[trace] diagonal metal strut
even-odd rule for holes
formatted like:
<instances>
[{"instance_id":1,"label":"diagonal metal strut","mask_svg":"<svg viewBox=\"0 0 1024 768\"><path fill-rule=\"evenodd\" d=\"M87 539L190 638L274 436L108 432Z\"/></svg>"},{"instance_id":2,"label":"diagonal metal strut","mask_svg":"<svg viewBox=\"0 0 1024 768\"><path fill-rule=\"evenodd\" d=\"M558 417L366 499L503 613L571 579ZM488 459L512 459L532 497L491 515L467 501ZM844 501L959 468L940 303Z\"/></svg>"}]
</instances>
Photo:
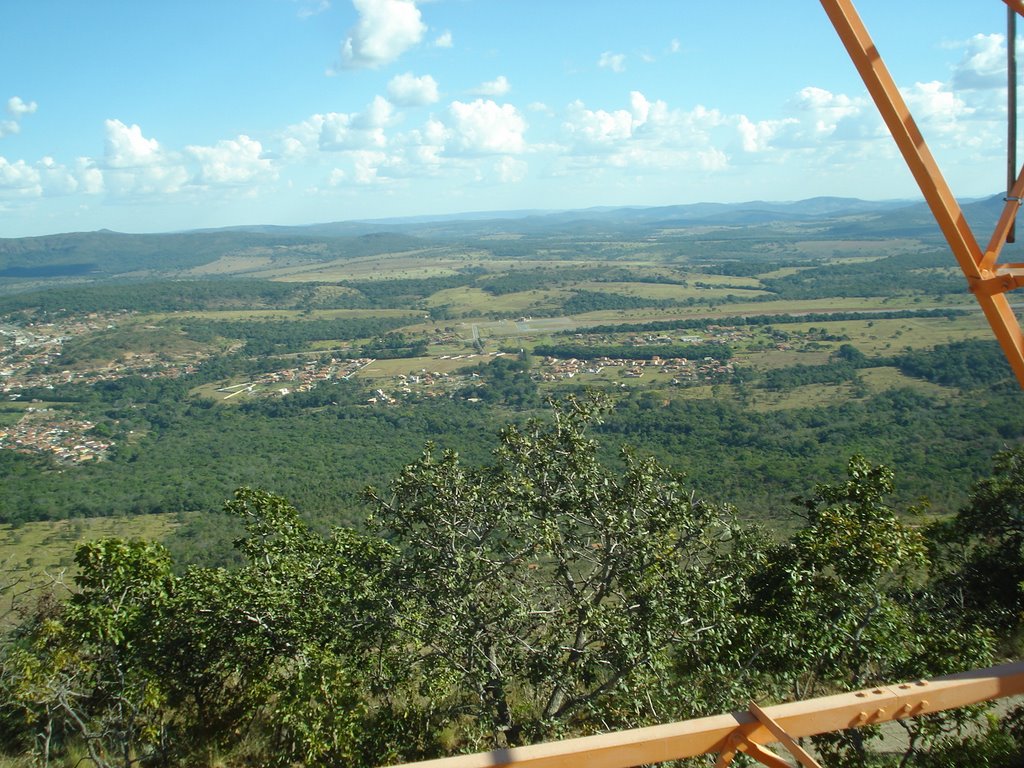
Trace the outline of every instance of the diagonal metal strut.
<instances>
[{"instance_id":1,"label":"diagonal metal strut","mask_svg":"<svg viewBox=\"0 0 1024 768\"><path fill-rule=\"evenodd\" d=\"M1024 168L1020 173L1008 196L1004 210L987 249L983 252L916 124L905 102L853 5L852 0L820 0L920 189L953 254L961 268L1020 384L1024 388L1024 334L1005 294L1024 284L1024 264L997 264L1000 251L1010 237L1024 186ZM1024 16L1024 0L1003 0L1010 9Z\"/></svg>"}]
</instances>

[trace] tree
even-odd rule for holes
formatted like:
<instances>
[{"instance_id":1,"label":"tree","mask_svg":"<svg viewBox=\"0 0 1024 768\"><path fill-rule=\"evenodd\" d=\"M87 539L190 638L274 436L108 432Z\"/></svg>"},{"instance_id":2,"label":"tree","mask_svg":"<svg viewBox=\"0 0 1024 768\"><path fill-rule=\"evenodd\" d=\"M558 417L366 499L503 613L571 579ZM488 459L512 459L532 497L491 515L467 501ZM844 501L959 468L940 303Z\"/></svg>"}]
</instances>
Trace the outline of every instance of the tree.
<instances>
[{"instance_id":1,"label":"tree","mask_svg":"<svg viewBox=\"0 0 1024 768\"><path fill-rule=\"evenodd\" d=\"M967 503L951 521L934 526L931 532L931 541L938 554L937 559L948 565L942 579L945 593L964 610L1007 634L1019 626L1024 605L1024 448L999 452L994 459L994 474L976 484Z\"/></svg>"},{"instance_id":2,"label":"tree","mask_svg":"<svg viewBox=\"0 0 1024 768\"><path fill-rule=\"evenodd\" d=\"M75 558L79 571L75 580L79 591L60 607L37 617L21 642L9 650L5 666L10 670L12 698L24 709L26 722L34 729L39 753L45 766L56 743L72 735L81 740L94 766L128 768L158 752L166 734L166 689L158 673L161 635L167 619L166 606L174 583L168 555L159 544L111 539L80 545Z\"/></svg>"},{"instance_id":3,"label":"tree","mask_svg":"<svg viewBox=\"0 0 1024 768\"><path fill-rule=\"evenodd\" d=\"M735 571L731 562L737 532L730 513L685 491L680 475L624 449L621 475L601 464L586 431L609 406L597 398L571 399L554 406L553 423L532 422L505 430L490 466L467 468L453 451L437 456L429 445L419 460L404 469L386 496L370 489L378 531L398 548L389 591L403 641L418 649L413 666L438 706L448 706L448 728L471 719L462 736L475 744L514 745L570 728L586 730L640 721L653 714L647 707L646 685L668 678L671 646L719 632L731 621L728 609Z\"/></svg>"},{"instance_id":4,"label":"tree","mask_svg":"<svg viewBox=\"0 0 1024 768\"><path fill-rule=\"evenodd\" d=\"M242 488L225 508L245 521L247 535L236 543L246 562L238 570L192 568L181 578L174 606L177 622L165 632L167 659L163 668L166 679L174 681L171 693L176 710L183 715L182 741L192 744L231 746L245 722L259 721L264 724L266 753L273 764L363 764L362 755L376 682L383 676L391 646L389 629L392 620L380 586L394 551L386 542L339 527L326 537L309 527L283 498L266 492Z\"/></svg>"},{"instance_id":5,"label":"tree","mask_svg":"<svg viewBox=\"0 0 1024 768\"><path fill-rule=\"evenodd\" d=\"M771 548L748 582L749 591L744 602L745 632L738 635L747 666L769 672L767 683L779 692L787 685L792 699L810 698L827 690L854 690L871 685L948 673L992 663L992 632L947 609L941 589L931 582L925 541L920 531L904 522L886 502L893 489L893 472L884 466L873 466L859 455L849 460L846 483L818 485L810 498L800 500L807 523L787 541ZM830 766L862 766L868 764L867 740L877 735L877 729L861 728L815 737L815 744ZM965 723L968 716L956 713L912 720L906 726L910 744L907 757Z\"/></svg>"}]
</instances>

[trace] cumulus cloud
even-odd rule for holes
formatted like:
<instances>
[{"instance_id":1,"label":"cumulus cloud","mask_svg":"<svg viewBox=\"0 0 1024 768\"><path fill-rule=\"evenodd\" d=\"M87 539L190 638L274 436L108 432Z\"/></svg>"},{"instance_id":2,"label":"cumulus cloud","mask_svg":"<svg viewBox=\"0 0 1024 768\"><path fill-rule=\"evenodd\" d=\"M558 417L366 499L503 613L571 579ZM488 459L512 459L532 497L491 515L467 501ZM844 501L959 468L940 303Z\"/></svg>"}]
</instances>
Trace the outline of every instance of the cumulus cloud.
<instances>
[{"instance_id":1,"label":"cumulus cloud","mask_svg":"<svg viewBox=\"0 0 1024 768\"><path fill-rule=\"evenodd\" d=\"M390 63L422 40L426 27L421 18L421 13L414 0L353 0L353 4L359 16L359 20L342 44L341 54L342 66L346 68L374 68Z\"/></svg>"},{"instance_id":2,"label":"cumulus cloud","mask_svg":"<svg viewBox=\"0 0 1024 768\"><path fill-rule=\"evenodd\" d=\"M976 34L966 42L963 56L954 69L952 81L954 88L983 90L1005 87L1007 83L1006 56L1006 38L1000 34Z\"/></svg>"},{"instance_id":3,"label":"cumulus cloud","mask_svg":"<svg viewBox=\"0 0 1024 768\"><path fill-rule=\"evenodd\" d=\"M37 169L27 164L22 160L18 160L12 163L0 155L0 193L7 197L34 197L40 195L42 191L40 175Z\"/></svg>"},{"instance_id":4,"label":"cumulus cloud","mask_svg":"<svg viewBox=\"0 0 1024 768\"><path fill-rule=\"evenodd\" d=\"M836 94L824 89L813 87L805 87L796 94L791 106L799 116L807 142L827 137L850 139L877 136L881 123L876 111L864 97L855 99L843 94Z\"/></svg>"},{"instance_id":5,"label":"cumulus cloud","mask_svg":"<svg viewBox=\"0 0 1024 768\"><path fill-rule=\"evenodd\" d=\"M584 103L578 100L570 104L567 111L567 120L564 124L565 129L575 142L594 147L610 147L632 137L637 129L646 124L651 117L653 111L663 116L667 108L664 102L651 103L641 92L633 91L630 95L630 108L611 111L587 109Z\"/></svg>"},{"instance_id":6,"label":"cumulus cloud","mask_svg":"<svg viewBox=\"0 0 1024 768\"><path fill-rule=\"evenodd\" d=\"M915 83L912 88L900 89L911 112L923 130L948 137L953 134L963 134L967 129L961 120L972 116L976 110L966 104L963 99L948 89L946 85L938 81L925 83Z\"/></svg>"},{"instance_id":7,"label":"cumulus cloud","mask_svg":"<svg viewBox=\"0 0 1024 768\"><path fill-rule=\"evenodd\" d=\"M499 105L492 100L477 99L469 103L453 101L449 109L453 142L457 150L470 154L520 154L526 149L524 134L527 127L526 121L512 104Z\"/></svg>"},{"instance_id":8,"label":"cumulus cloud","mask_svg":"<svg viewBox=\"0 0 1024 768\"><path fill-rule=\"evenodd\" d=\"M283 154L287 157L294 158L306 156L317 151L343 151L386 147L388 140L385 130L393 121L394 109L392 104L382 96L376 96L363 112L315 114L303 122L287 127L282 140Z\"/></svg>"},{"instance_id":9,"label":"cumulus cloud","mask_svg":"<svg viewBox=\"0 0 1024 768\"><path fill-rule=\"evenodd\" d=\"M262 177L273 175L273 164L264 154L261 143L245 135L241 135L233 140L222 140L213 146L187 146L185 152L198 163L199 169L196 179L200 184L215 185L238 185L250 183Z\"/></svg>"},{"instance_id":10,"label":"cumulus cloud","mask_svg":"<svg viewBox=\"0 0 1024 768\"><path fill-rule=\"evenodd\" d=\"M451 32L446 30L434 40L434 46L440 48L453 48L453 37Z\"/></svg>"},{"instance_id":11,"label":"cumulus cloud","mask_svg":"<svg viewBox=\"0 0 1024 768\"><path fill-rule=\"evenodd\" d=\"M37 105L35 101L27 103L17 96L9 98L6 107L6 112L16 119L20 119L25 115L37 112Z\"/></svg>"},{"instance_id":12,"label":"cumulus cloud","mask_svg":"<svg viewBox=\"0 0 1024 768\"><path fill-rule=\"evenodd\" d=\"M564 126L574 139L592 145L610 145L632 136L634 119L633 114L625 109L610 112L603 110L588 110L582 101L577 100L569 105L567 121Z\"/></svg>"},{"instance_id":13,"label":"cumulus cloud","mask_svg":"<svg viewBox=\"0 0 1024 768\"><path fill-rule=\"evenodd\" d=\"M411 72L395 76L388 84L387 91L392 102L400 106L421 106L436 103L439 99L438 84L431 75L425 75L420 77L414 76Z\"/></svg>"},{"instance_id":14,"label":"cumulus cloud","mask_svg":"<svg viewBox=\"0 0 1024 768\"><path fill-rule=\"evenodd\" d=\"M799 126L800 122L795 118L788 118L780 120L764 120L753 122L745 115L739 115L737 129L741 139L741 145L744 151L750 153L764 152L770 149L776 139L788 129Z\"/></svg>"},{"instance_id":15,"label":"cumulus cloud","mask_svg":"<svg viewBox=\"0 0 1024 768\"><path fill-rule=\"evenodd\" d=\"M177 159L164 152L157 140L146 138L138 125L128 126L116 119L107 119L105 123L105 148L103 164L104 188L116 195L152 195L179 192L188 180L188 172Z\"/></svg>"},{"instance_id":16,"label":"cumulus cloud","mask_svg":"<svg viewBox=\"0 0 1024 768\"><path fill-rule=\"evenodd\" d=\"M735 141L734 120L716 110L697 105L692 110L673 109L663 100L650 100L640 91L632 91L626 108L608 110L589 107L580 100L569 104L563 126L566 142L560 166L565 172L605 174L609 168L628 170L635 174L659 174L668 170L709 172L729 167L729 157L725 148Z\"/></svg>"},{"instance_id":17,"label":"cumulus cloud","mask_svg":"<svg viewBox=\"0 0 1024 768\"><path fill-rule=\"evenodd\" d=\"M473 95L492 97L498 97L507 94L511 88L509 81L504 75L500 75L494 80L483 82L472 91Z\"/></svg>"},{"instance_id":18,"label":"cumulus cloud","mask_svg":"<svg viewBox=\"0 0 1024 768\"><path fill-rule=\"evenodd\" d=\"M83 193L90 194L98 194L102 192L104 188L104 182L102 172L91 158L82 157L77 159L73 171L78 183L78 190Z\"/></svg>"},{"instance_id":19,"label":"cumulus cloud","mask_svg":"<svg viewBox=\"0 0 1024 768\"><path fill-rule=\"evenodd\" d=\"M35 113L37 109L36 102L26 102L16 95L7 100L5 113L11 118L7 120L0 120L0 138L9 135L20 132L20 123L24 116Z\"/></svg>"},{"instance_id":20,"label":"cumulus cloud","mask_svg":"<svg viewBox=\"0 0 1024 768\"><path fill-rule=\"evenodd\" d=\"M521 159L505 156L496 161L494 168L495 173L498 179L503 183L514 183L522 181L525 177L528 169L527 163Z\"/></svg>"},{"instance_id":21,"label":"cumulus cloud","mask_svg":"<svg viewBox=\"0 0 1024 768\"><path fill-rule=\"evenodd\" d=\"M107 119L105 123L105 165L111 168L133 168L151 165L161 161L162 155L158 140L144 138L141 128L136 124L129 126L116 119Z\"/></svg>"},{"instance_id":22,"label":"cumulus cloud","mask_svg":"<svg viewBox=\"0 0 1024 768\"><path fill-rule=\"evenodd\" d=\"M625 72L625 54L616 54L609 51L604 51L600 56L597 63L598 67L610 70L617 73Z\"/></svg>"}]
</instances>

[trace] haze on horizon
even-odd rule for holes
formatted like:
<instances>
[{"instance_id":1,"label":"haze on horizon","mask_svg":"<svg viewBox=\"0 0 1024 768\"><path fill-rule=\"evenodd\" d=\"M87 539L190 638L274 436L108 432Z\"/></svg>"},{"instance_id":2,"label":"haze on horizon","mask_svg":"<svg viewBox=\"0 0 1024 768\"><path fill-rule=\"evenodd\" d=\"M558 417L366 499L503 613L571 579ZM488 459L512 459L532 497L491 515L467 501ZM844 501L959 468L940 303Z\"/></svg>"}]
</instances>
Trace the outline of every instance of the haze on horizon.
<instances>
[{"instance_id":1,"label":"haze on horizon","mask_svg":"<svg viewBox=\"0 0 1024 768\"><path fill-rule=\"evenodd\" d=\"M606 0L502 3L495 0L263 0L139 4L40 0L0 5L0 23L6 32L0 64L0 238L97 229L150 232L252 224L288 225L481 211L804 199L819 196L917 200L920 195L818 2L756 4L742 13L705 3L652 0L632 5ZM857 1L858 7L957 196L981 197L1001 188L1005 171L1005 8L1002 3Z\"/></svg>"}]
</instances>

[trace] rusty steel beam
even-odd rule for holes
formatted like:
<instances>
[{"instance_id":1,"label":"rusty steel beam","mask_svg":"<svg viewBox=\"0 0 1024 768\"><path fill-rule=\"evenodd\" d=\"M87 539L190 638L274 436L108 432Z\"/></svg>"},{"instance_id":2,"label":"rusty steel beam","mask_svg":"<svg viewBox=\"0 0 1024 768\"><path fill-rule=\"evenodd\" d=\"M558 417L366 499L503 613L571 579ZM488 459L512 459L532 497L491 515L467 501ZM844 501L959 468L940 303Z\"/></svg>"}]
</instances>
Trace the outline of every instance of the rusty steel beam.
<instances>
[{"instance_id":1,"label":"rusty steel beam","mask_svg":"<svg viewBox=\"0 0 1024 768\"><path fill-rule=\"evenodd\" d=\"M1024 332L1004 293L1022 284L1012 269L998 267L994 257L986 258L915 122L900 92L850 0L820 0L920 189L951 250L966 278L1020 384L1024 388ZM1018 204L1009 200L1004 217L997 230L998 241L988 249L988 253L997 255L1010 233ZM1024 0L1004 0L1014 10L1024 14Z\"/></svg>"},{"instance_id":2,"label":"rusty steel beam","mask_svg":"<svg viewBox=\"0 0 1024 768\"><path fill-rule=\"evenodd\" d=\"M394 768L494 768L501 765L519 768L629 768L707 754L743 751L756 759L763 756L765 765L778 758L762 746L781 740L772 730L779 729L793 739L927 714L1024 693L1024 661L922 681L915 681L757 709L764 721L749 710L669 724L482 753L405 764Z\"/></svg>"}]
</instances>

